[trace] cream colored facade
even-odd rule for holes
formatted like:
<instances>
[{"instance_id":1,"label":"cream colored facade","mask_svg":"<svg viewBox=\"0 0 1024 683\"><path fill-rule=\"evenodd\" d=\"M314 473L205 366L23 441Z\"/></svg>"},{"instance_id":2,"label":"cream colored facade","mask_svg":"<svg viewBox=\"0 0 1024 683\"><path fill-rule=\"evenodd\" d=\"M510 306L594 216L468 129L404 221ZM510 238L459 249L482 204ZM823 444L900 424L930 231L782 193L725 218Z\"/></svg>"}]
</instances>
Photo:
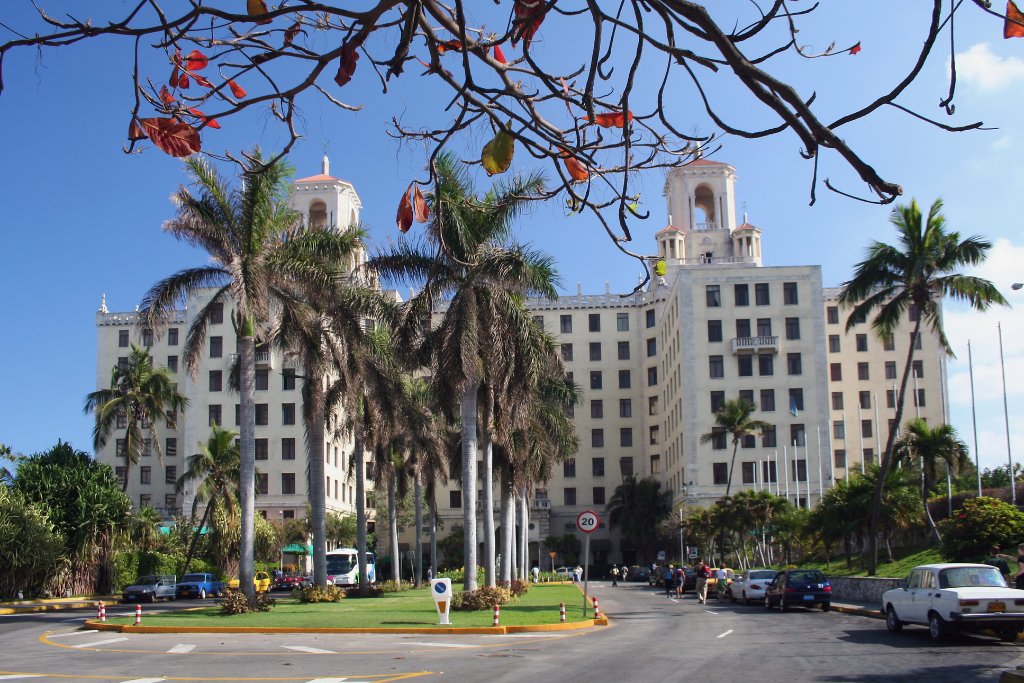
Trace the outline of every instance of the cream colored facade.
<instances>
[{"instance_id":1,"label":"cream colored facade","mask_svg":"<svg viewBox=\"0 0 1024 683\"><path fill-rule=\"evenodd\" d=\"M189 407L177 417L176 428L157 424L163 461L152 447L129 472L128 493L136 506L152 505L168 518L182 511L189 513L194 497L194 487L177 495L174 482L186 471L186 459L209 437L211 421L238 431L238 394L229 390L229 376L236 349L236 339L227 305L208 328L205 347L194 376L185 371L182 355L184 342L196 314L208 304L215 290L207 289L196 292L176 314L168 327L157 335L139 327L136 313L108 312L105 299L97 315L97 388L109 387L111 369L130 352L131 343L149 349L156 365L169 368L176 375L178 390L189 400ZM293 360L275 349L258 346L256 356L256 463L260 493L256 499L257 512L272 520L304 517L308 494L306 446L301 414L302 379ZM357 225L361 203L352 185L329 175L329 162L325 156L321 174L294 182L290 201L312 224ZM348 474L352 441L330 439L326 442L325 483L329 510L354 513L355 484ZM123 477L123 463L117 455L116 429L111 441L96 454L99 461L109 463ZM355 261L363 261L366 255L359 253Z\"/></svg>"}]
</instances>

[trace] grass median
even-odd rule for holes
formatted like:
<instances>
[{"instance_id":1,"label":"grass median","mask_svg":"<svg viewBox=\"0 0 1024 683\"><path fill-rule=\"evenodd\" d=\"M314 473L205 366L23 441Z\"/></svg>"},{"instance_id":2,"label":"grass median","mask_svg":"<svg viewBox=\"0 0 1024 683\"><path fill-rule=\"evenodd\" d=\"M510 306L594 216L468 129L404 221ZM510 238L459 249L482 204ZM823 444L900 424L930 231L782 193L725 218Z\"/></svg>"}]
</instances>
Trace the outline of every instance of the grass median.
<instances>
[{"instance_id":1,"label":"grass median","mask_svg":"<svg viewBox=\"0 0 1024 683\"><path fill-rule=\"evenodd\" d=\"M382 594L375 598L347 598L337 603L302 603L292 597L279 597L275 608L268 612L224 616L217 605L179 612L144 614L143 624L149 626L186 627L325 628L411 628L491 627L493 616L492 610L476 612L450 612L450 626L438 626L438 617L429 588ZM501 626L528 626L560 623L559 604L566 603L566 622L578 622L593 618L593 608L584 609L582 592L573 584L535 585L517 601L501 606ZM113 624L132 624L134 617L108 619Z\"/></svg>"}]
</instances>

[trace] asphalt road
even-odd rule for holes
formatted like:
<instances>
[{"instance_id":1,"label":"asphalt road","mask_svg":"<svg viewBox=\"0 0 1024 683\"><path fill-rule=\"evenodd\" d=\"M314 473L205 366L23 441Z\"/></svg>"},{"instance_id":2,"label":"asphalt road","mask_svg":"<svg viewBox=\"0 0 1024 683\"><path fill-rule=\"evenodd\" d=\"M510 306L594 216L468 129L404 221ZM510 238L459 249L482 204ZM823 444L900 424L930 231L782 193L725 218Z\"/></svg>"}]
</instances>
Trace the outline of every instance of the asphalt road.
<instances>
[{"instance_id":1,"label":"asphalt road","mask_svg":"<svg viewBox=\"0 0 1024 683\"><path fill-rule=\"evenodd\" d=\"M941 645L931 644L924 628L908 627L899 635L887 634L883 621L831 612L793 610L788 613L730 604L698 606L690 596L679 602L642 583L614 587L600 582L590 587L611 619L611 626L583 631L502 636L340 635L127 634L83 631L79 624L88 613L64 612L0 616L0 680L103 681L149 683L160 681L269 681L379 683L402 680L431 681L586 682L683 681L782 683L822 682L893 683L912 681L939 683L996 682L1001 671L1024 662L1022 646L979 636L954 635ZM175 609L191 602L177 602L144 609ZM112 606L107 615L134 610L132 606Z\"/></svg>"}]
</instances>

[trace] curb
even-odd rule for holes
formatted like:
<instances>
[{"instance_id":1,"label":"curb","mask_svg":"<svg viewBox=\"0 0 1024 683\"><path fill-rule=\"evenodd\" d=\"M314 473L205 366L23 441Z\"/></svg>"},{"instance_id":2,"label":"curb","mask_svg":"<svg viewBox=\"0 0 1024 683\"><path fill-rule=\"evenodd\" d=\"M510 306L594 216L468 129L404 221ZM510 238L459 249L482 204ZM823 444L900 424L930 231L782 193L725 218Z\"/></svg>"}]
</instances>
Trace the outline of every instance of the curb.
<instances>
[{"instance_id":1,"label":"curb","mask_svg":"<svg viewBox=\"0 0 1024 683\"><path fill-rule=\"evenodd\" d=\"M100 599L86 600L71 602L56 602L49 604L35 604L19 606L0 607L0 615L6 615L26 613L35 613L88 608L96 607Z\"/></svg>"},{"instance_id":2,"label":"curb","mask_svg":"<svg viewBox=\"0 0 1024 683\"><path fill-rule=\"evenodd\" d=\"M877 619L884 619L884 617L880 611L872 609L833 603L831 605L831 610L845 614L850 614Z\"/></svg>"}]
</instances>

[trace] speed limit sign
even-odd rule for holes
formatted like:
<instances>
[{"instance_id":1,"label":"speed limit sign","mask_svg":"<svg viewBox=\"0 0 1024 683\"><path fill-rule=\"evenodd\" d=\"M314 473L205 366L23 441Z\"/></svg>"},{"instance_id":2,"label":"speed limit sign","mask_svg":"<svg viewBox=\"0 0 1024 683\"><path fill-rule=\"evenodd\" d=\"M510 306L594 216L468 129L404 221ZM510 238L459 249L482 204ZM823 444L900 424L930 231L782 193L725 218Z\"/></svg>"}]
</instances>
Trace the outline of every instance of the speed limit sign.
<instances>
[{"instance_id":1,"label":"speed limit sign","mask_svg":"<svg viewBox=\"0 0 1024 683\"><path fill-rule=\"evenodd\" d=\"M588 534L596 531L599 525L599 519L597 514L589 509L580 513L576 521L578 529L584 533Z\"/></svg>"}]
</instances>

